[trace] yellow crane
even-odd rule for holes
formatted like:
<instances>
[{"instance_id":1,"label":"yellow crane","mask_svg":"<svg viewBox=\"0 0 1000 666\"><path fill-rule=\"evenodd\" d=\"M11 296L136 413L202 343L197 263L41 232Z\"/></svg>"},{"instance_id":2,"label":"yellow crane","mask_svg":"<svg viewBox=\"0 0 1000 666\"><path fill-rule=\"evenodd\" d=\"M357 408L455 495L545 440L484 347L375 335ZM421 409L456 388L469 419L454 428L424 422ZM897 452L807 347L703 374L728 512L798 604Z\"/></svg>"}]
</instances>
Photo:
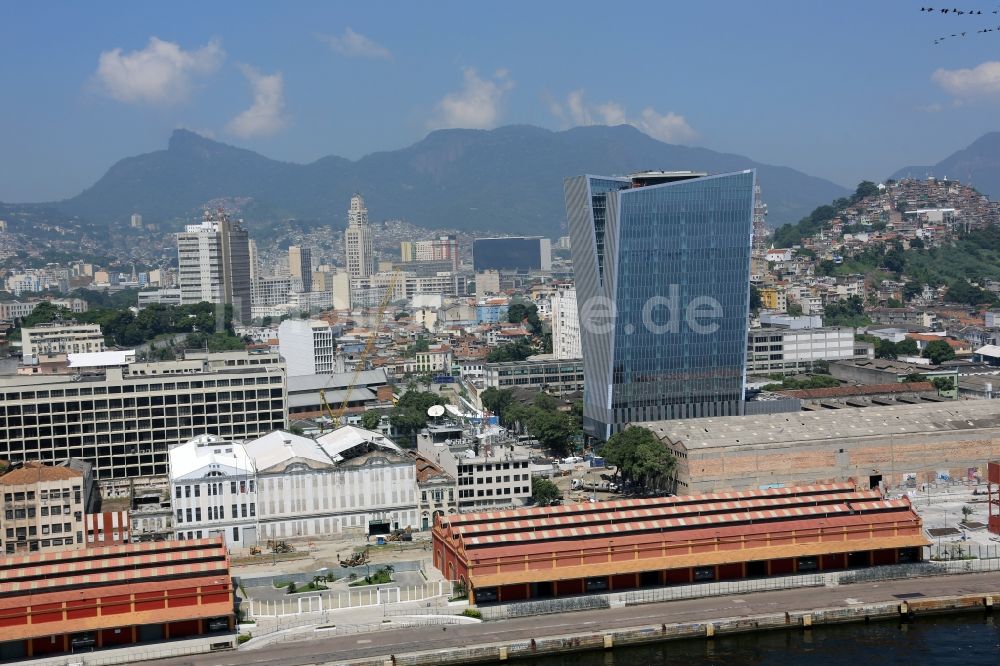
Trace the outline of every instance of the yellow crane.
<instances>
[{"instance_id":1,"label":"yellow crane","mask_svg":"<svg viewBox=\"0 0 1000 666\"><path fill-rule=\"evenodd\" d=\"M324 389L320 389L320 397L323 408L332 420L334 429L340 427L343 416L347 409L351 395L360 375L363 370L368 357L373 349L383 322L386 310L392 299L400 273L397 269L392 275L385 294L379 306L371 332L359 357L351 379L346 389L344 399L336 411L332 409L327 400Z\"/></svg>"}]
</instances>

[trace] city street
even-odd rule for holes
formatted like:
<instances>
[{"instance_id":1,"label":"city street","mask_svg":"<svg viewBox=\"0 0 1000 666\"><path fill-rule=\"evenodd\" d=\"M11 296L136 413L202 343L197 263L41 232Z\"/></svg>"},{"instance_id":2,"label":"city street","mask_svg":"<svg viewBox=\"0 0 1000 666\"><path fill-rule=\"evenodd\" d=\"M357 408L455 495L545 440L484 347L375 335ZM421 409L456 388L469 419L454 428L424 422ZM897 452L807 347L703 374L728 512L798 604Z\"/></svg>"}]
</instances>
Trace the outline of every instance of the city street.
<instances>
[{"instance_id":1,"label":"city street","mask_svg":"<svg viewBox=\"0 0 1000 666\"><path fill-rule=\"evenodd\" d=\"M507 621L457 626L429 626L278 644L252 651L252 662L258 665L293 666L443 648L573 633L598 629L605 630L666 622L692 622L723 618L830 607L840 607L905 598L963 594L1000 594L1000 575L990 573L946 576L823 588L809 588L757 593L745 596L715 597L603 610L522 618ZM249 660L247 655L229 653L200 655L156 661L164 666L244 666Z\"/></svg>"}]
</instances>

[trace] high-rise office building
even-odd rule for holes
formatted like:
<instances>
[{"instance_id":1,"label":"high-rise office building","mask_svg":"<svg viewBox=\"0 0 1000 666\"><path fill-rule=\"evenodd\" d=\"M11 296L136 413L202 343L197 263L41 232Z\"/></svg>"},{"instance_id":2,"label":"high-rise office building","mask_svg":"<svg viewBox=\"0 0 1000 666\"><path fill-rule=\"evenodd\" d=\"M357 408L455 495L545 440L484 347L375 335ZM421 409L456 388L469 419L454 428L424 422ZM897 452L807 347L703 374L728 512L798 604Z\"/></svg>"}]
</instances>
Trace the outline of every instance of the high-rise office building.
<instances>
[{"instance_id":1,"label":"high-rise office building","mask_svg":"<svg viewBox=\"0 0 1000 666\"><path fill-rule=\"evenodd\" d=\"M539 237L501 237L499 238L480 238L473 241L473 255L474 269L477 273L490 270L527 272L532 271L551 271L551 239Z\"/></svg>"},{"instance_id":2,"label":"high-rise office building","mask_svg":"<svg viewBox=\"0 0 1000 666\"><path fill-rule=\"evenodd\" d=\"M628 423L707 416L739 415L743 413L749 304L749 276L754 200L755 170L710 176L692 172L646 172L627 177L578 176L565 180L566 209L570 227L585 375L584 428L586 434L603 441Z\"/></svg>"},{"instance_id":3,"label":"high-rise office building","mask_svg":"<svg viewBox=\"0 0 1000 666\"><path fill-rule=\"evenodd\" d=\"M368 213L361 195L356 193L351 199L348 215L348 225L345 235L346 260L348 272L351 278L361 278L368 277L377 272L377 264L370 229L368 225Z\"/></svg>"},{"instance_id":4,"label":"high-rise office building","mask_svg":"<svg viewBox=\"0 0 1000 666\"><path fill-rule=\"evenodd\" d=\"M251 315L251 264L248 232L243 228L240 220L231 220L224 214L212 215L206 212L203 222L196 225L187 225L184 232L177 234L178 254L178 280L181 291L181 304L205 302L232 305L234 322L248 323Z\"/></svg>"},{"instance_id":5,"label":"high-rise office building","mask_svg":"<svg viewBox=\"0 0 1000 666\"><path fill-rule=\"evenodd\" d=\"M288 255L289 273L293 280L298 280L302 287L302 292L308 292L312 291L312 268L311 249L293 245L288 248Z\"/></svg>"},{"instance_id":6,"label":"high-rise office building","mask_svg":"<svg viewBox=\"0 0 1000 666\"><path fill-rule=\"evenodd\" d=\"M132 214L130 220L130 224L131 228L142 228L142 215L138 214Z\"/></svg>"}]
</instances>

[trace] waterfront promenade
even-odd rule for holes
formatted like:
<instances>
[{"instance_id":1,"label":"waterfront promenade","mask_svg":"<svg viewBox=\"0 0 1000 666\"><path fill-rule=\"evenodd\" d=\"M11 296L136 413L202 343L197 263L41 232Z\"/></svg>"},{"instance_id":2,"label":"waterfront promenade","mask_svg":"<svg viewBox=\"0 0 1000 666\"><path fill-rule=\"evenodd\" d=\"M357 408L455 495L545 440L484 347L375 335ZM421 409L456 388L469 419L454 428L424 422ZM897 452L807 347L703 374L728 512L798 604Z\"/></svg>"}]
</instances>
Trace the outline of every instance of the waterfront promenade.
<instances>
[{"instance_id":1,"label":"waterfront promenade","mask_svg":"<svg viewBox=\"0 0 1000 666\"><path fill-rule=\"evenodd\" d=\"M920 598L959 595L993 596L1000 602L1000 573L980 573L765 592L736 596L722 596L554 615L532 617L470 625L426 626L325 638L318 631L314 640L281 643L253 650L252 655L236 652L196 655L157 661L164 666L244 666L251 657L254 664L273 666L297 666L309 664L337 664L360 660L372 663L373 658L435 650L538 639L546 637L598 632L665 623L696 623L719 619L804 611L822 608L850 608L881 602L918 602Z\"/></svg>"}]
</instances>

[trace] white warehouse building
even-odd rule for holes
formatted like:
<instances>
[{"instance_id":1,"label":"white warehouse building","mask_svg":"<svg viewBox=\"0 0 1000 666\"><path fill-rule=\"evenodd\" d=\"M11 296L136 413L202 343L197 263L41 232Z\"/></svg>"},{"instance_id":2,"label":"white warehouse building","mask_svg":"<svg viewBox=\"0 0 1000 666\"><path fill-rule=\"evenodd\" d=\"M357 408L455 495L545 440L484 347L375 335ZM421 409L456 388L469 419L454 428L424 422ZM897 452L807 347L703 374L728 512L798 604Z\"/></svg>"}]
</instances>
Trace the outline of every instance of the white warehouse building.
<instances>
[{"instance_id":1,"label":"white warehouse building","mask_svg":"<svg viewBox=\"0 0 1000 666\"><path fill-rule=\"evenodd\" d=\"M394 529L419 528L416 462L381 434L346 425L315 440L279 430L245 443L226 442L208 434L171 449L171 495L174 499L176 537L195 538L222 533L231 547L248 547L268 539L327 536L352 531L368 534L384 534Z\"/></svg>"}]
</instances>

